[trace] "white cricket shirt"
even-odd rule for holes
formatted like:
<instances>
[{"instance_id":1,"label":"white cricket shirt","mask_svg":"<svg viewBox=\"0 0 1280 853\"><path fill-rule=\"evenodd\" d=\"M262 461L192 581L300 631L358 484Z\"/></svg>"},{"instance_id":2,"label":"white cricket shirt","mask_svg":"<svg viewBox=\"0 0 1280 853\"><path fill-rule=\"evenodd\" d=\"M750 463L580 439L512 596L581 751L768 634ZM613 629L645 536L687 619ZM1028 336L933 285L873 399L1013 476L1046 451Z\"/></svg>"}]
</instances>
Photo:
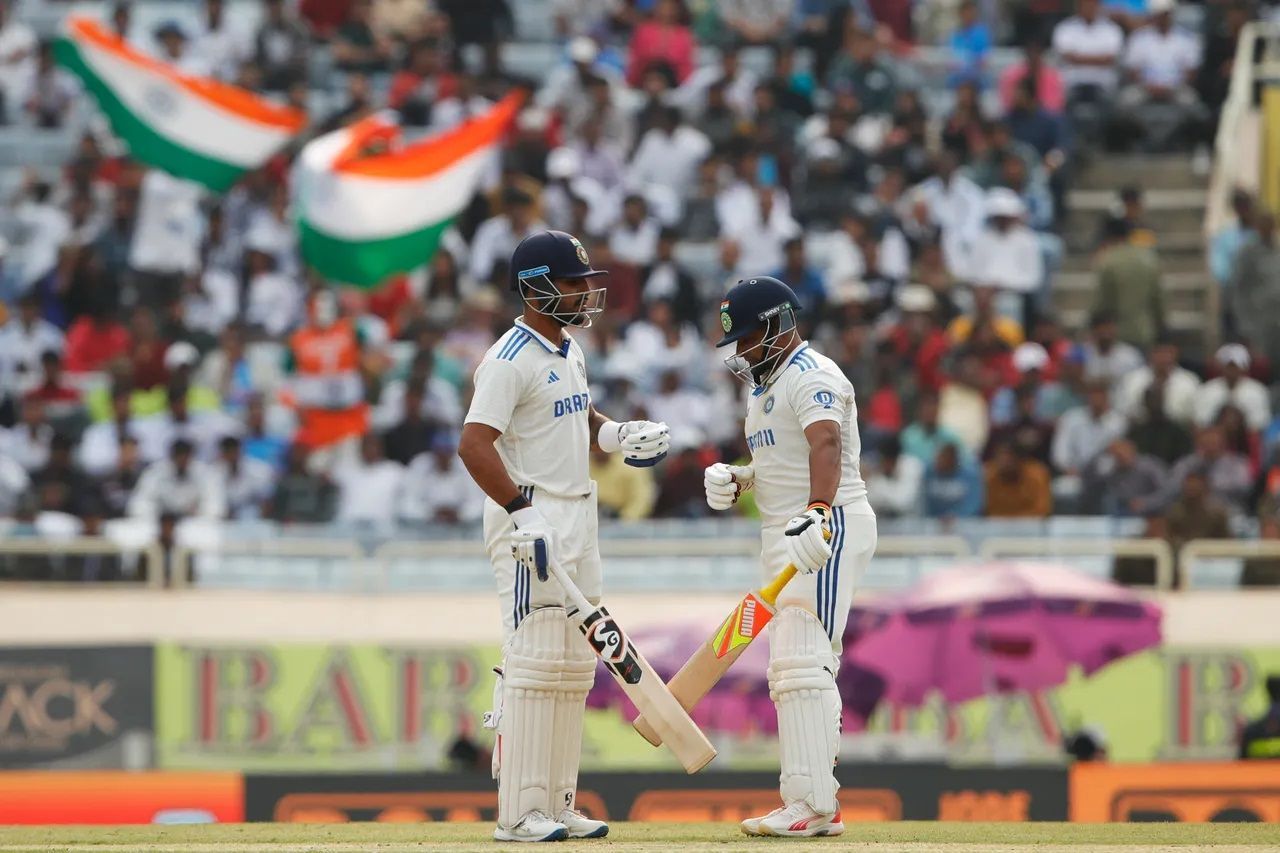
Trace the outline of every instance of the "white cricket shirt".
<instances>
[{"instance_id":1,"label":"white cricket shirt","mask_svg":"<svg viewBox=\"0 0 1280 853\"><path fill-rule=\"evenodd\" d=\"M841 424L841 479L833 505L851 507L850 514L873 515L859 465L861 442L856 420L855 390L835 362L812 349L806 341L791 353L784 368L767 388L757 388L749 398L745 429L755 475L756 501L765 526L781 524L804 511L810 499L809 444L803 430L818 421L831 420Z\"/></svg>"},{"instance_id":2,"label":"white cricket shirt","mask_svg":"<svg viewBox=\"0 0 1280 853\"><path fill-rule=\"evenodd\" d=\"M557 346L519 320L488 350L474 375L475 393L464 423L483 423L503 433L495 445L511 478L517 484L562 497L577 497L589 494L590 398L583 353L576 341L567 339Z\"/></svg>"}]
</instances>

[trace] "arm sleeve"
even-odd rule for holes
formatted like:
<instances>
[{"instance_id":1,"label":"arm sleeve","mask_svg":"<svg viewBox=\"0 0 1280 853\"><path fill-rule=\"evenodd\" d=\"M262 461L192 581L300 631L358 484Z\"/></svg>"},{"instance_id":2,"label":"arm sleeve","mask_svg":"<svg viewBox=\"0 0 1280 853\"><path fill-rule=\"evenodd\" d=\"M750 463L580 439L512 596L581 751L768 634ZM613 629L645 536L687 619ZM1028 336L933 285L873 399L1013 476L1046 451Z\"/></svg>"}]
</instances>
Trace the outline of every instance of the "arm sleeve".
<instances>
[{"instance_id":1,"label":"arm sleeve","mask_svg":"<svg viewBox=\"0 0 1280 853\"><path fill-rule=\"evenodd\" d=\"M812 369L801 375L788 391L788 400L802 428L806 429L814 423L824 420L842 422L846 408L853 408L853 392L842 379L822 370Z\"/></svg>"},{"instance_id":2,"label":"arm sleeve","mask_svg":"<svg viewBox=\"0 0 1280 853\"><path fill-rule=\"evenodd\" d=\"M509 361L484 361L477 370L474 378L475 390L472 402L464 423L481 423L492 427L500 432L507 430L515 407L520 399L524 384L524 378L516 366Z\"/></svg>"}]
</instances>

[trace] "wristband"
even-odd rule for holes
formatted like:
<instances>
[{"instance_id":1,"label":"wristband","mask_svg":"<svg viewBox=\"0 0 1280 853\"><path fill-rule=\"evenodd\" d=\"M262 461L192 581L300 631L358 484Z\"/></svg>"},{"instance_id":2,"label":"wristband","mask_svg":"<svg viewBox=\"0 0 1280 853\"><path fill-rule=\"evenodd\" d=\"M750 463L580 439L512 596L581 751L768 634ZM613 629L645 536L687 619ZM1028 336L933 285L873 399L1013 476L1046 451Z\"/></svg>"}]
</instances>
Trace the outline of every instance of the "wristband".
<instances>
[{"instance_id":1,"label":"wristband","mask_svg":"<svg viewBox=\"0 0 1280 853\"><path fill-rule=\"evenodd\" d=\"M611 421L605 421L598 430L597 439L597 444L602 451L610 453L621 451L621 424Z\"/></svg>"},{"instance_id":2,"label":"wristband","mask_svg":"<svg viewBox=\"0 0 1280 853\"><path fill-rule=\"evenodd\" d=\"M831 515L831 505L824 501L812 501L806 508L806 512L816 509L825 517Z\"/></svg>"},{"instance_id":3,"label":"wristband","mask_svg":"<svg viewBox=\"0 0 1280 853\"><path fill-rule=\"evenodd\" d=\"M530 507L531 505L527 498L523 495L519 494L511 501L502 507L508 514L512 514L524 508Z\"/></svg>"}]
</instances>

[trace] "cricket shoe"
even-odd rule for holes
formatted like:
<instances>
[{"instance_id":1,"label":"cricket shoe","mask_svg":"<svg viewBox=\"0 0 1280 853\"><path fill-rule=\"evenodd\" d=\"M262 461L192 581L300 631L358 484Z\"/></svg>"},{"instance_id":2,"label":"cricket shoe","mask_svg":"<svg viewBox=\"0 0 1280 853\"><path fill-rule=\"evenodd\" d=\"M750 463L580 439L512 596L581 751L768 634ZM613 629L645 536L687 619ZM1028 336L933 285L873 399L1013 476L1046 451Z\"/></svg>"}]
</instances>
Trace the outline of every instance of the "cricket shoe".
<instances>
[{"instance_id":1,"label":"cricket shoe","mask_svg":"<svg viewBox=\"0 0 1280 853\"><path fill-rule=\"evenodd\" d=\"M763 821L774 817L785 811L785 807L779 807L765 816L749 818L742 821L740 825L744 834L751 836L761 836L765 834L761 830L761 825Z\"/></svg>"},{"instance_id":2,"label":"cricket shoe","mask_svg":"<svg viewBox=\"0 0 1280 853\"><path fill-rule=\"evenodd\" d=\"M568 835L568 828L563 824L552 819L547 813L540 810L532 810L524 815L519 822L509 829L499 826L495 828L493 836L495 841L512 842L544 842L564 840Z\"/></svg>"},{"instance_id":3,"label":"cricket shoe","mask_svg":"<svg viewBox=\"0 0 1280 853\"><path fill-rule=\"evenodd\" d=\"M572 809L563 809L555 819L568 829L568 839L583 839L602 838L608 835L609 825L603 821L591 819Z\"/></svg>"},{"instance_id":4,"label":"cricket shoe","mask_svg":"<svg viewBox=\"0 0 1280 853\"><path fill-rule=\"evenodd\" d=\"M845 828L839 810L832 814L822 813L815 810L806 802L799 801L777 810L758 820L755 833L748 833L766 836L789 837L808 837L833 836L842 834ZM746 820L743 825L746 832Z\"/></svg>"}]
</instances>

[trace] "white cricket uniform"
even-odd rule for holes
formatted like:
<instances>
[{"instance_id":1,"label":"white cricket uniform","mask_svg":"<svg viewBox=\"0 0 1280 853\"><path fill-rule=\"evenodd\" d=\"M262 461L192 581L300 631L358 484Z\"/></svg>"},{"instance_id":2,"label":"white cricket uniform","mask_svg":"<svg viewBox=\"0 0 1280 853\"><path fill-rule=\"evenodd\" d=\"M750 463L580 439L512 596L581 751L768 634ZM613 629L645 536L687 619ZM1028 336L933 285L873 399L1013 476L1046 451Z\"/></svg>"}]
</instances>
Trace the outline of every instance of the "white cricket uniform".
<instances>
[{"instance_id":1,"label":"white cricket uniform","mask_svg":"<svg viewBox=\"0 0 1280 853\"><path fill-rule=\"evenodd\" d=\"M590 397L582 349L570 338L557 346L519 320L488 351L474 374L475 394L464 422L487 424L502 433L495 445L510 477L555 531L557 558L585 596L594 603L601 597L601 566L598 548L596 485L589 479ZM553 579L540 582L528 567L512 558L510 538L514 528L507 511L486 497L483 518L485 544L496 578L504 625L504 644L533 608L566 605L562 587Z\"/></svg>"},{"instance_id":2,"label":"white cricket uniform","mask_svg":"<svg viewBox=\"0 0 1280 853\"><path fill-rule=\"evenodd\" d=\"M856 582L868 565L876 545L876 520L859 467L860 444L853 387L837 364L804 343L792 352L782 370L768 386L754 390L749 400L745 429L755 475L756 502L762 517L762 569L769 579L788 563L783 531L789 519L804 512L810 499L809 446L804 430L816 422L829 419L841 425L841 476L830 519L832 558L819 573L796 576L783 591L778 605L796 604L817 614L837 656L840 652L842 636Z\"/></svg>"}]
</instances>

